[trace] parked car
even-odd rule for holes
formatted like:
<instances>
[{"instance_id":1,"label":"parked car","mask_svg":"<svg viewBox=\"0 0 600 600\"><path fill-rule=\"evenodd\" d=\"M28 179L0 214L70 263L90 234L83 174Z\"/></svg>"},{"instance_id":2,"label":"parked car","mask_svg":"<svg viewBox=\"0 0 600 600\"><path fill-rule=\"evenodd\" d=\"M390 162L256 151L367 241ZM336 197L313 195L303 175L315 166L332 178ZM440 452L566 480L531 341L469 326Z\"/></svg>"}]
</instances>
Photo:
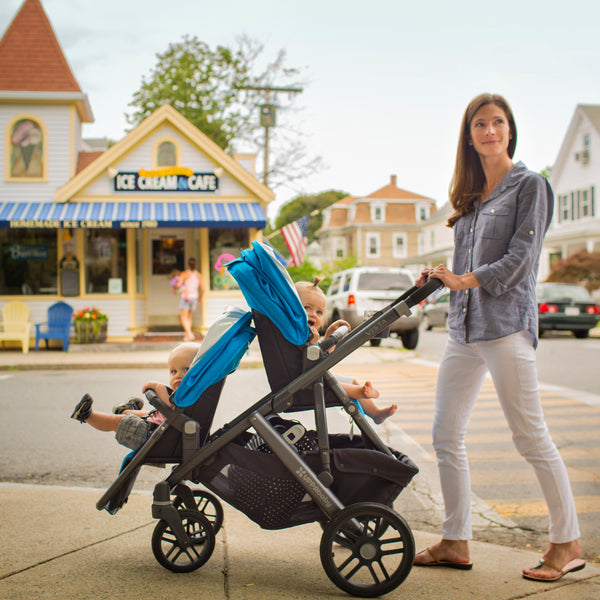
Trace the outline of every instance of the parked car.
<instances>
[{"instance_id":1,"label":"parked car","mask_svg":"<svg viewBox=\"0 0 600 600\"><path fill-rule=\"evenodd\" d=\"M427 303L424 308L424 318L423 322L426 330L429 331L436 326L447 328L447 324L450 302L450 292L444 292L431 302Z\"/></svg>"},{"instance_id":2,"label":"parked car","mask_svg":"<svg viewBox=\"0 0 600 600\"><path fill-rule=\"evenodd\" d=\"M368 313L382 309L414 285L414 279L410 272L404 269L391 267L357 267L339 272L333 278L327 293L327 307L326 324L341 319L347 321L353 329L362 323ZM418 305L411 309L411 315L398 318L390 327L390 333L395 333L400 337L405 348L414 349L418 345L419 327L423 318L423 308ZM378 346L382 339L374 338L369 342L374 346Z\"/></svg>"},{"instance_id":3,"label":"parked car","mask_svg":"<svg viewBox=\"0 0 600 600\"><path fill-rule=\"evenodd\" d=\"M578 338L587 338L590 330L596 326L600 317L600 310L598 305L587 290L583 287L575 284L561 283L540 283L536 290L538 306L539 328L539 335L540 339L547 330L570 330Z\"/></svg>"}]
</instances>

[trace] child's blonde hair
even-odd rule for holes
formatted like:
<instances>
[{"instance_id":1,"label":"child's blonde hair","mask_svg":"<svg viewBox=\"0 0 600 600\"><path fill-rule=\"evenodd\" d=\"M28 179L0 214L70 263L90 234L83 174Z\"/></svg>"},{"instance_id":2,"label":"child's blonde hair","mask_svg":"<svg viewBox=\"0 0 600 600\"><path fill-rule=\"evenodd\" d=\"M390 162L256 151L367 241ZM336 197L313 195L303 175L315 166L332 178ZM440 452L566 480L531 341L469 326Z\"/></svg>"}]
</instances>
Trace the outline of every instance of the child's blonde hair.
<instances>
[{"instance_id":1,"label":"child's blonde hair","mask_svg":"<svg viewBox=\"0 0 600 600\"><path fill-rule=\"evenodd\" d=\"M314 277L312 282L306 281L295 282L295 286L298 293L299 294L307 290L311 290L320 292L325 297L324 291L318 286L323 279L323 277Z\"/></svg>"}]
</instances>

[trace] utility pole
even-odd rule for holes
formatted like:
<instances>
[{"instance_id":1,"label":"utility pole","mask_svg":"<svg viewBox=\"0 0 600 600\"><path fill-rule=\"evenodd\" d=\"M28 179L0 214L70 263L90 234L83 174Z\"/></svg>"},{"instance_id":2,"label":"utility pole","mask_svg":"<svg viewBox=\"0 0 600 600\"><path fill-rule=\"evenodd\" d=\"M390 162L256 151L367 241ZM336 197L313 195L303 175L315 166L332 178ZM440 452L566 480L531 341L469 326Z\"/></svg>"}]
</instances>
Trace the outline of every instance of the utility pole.
<instances>
[{"instance_id":1,"label":"utility pole","mask_svg":"<svg viewBox=\"0 0 600 600\"><path fill-rule=\"evenodd\" d=\"M264 147L263 184L268 187L269 159L269 134L270 128L275 126L276 122L276 109L279 107L275 104L271 103L271 93L283 92L288 93L299 93L304 90L301 88L293 88L262 86L241 86L237 89L242 89L260 91L265 93L265 103L258 105L260 109L260 123L265 129Z\"/></svg>"}]
</instances>

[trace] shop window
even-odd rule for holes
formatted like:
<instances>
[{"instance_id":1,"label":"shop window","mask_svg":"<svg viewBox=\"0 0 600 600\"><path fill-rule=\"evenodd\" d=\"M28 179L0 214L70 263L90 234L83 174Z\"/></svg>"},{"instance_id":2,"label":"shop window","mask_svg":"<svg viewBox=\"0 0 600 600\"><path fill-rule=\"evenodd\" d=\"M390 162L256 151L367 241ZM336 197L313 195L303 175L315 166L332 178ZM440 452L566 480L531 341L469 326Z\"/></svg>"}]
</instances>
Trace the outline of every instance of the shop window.
<instances>
[{"instance_id":1,"label":"shop window","mask_svg":"<svg viewBox=\"0 0 600 600\"><path fill-rule=\"evenodd\" d=\"M34 178L39 179L44 177L44 138L42 126L36 120L29 118L23 118L16 121L12 126L10 130L10 178Z\"/></svg>"},{"instance_id":2,"label":"shop window","mask_svg":"<svg viewBox=\"0 0 600 600\"><path fill-rule=\"evenodd\" d=\"M169 167L177 165L176 154L176 148L174 143L170 141L165 141L159 144L157 152L157 157L156 161L157 167Z\"/></svg>"},{"instance_id":3,"label":"shop window","mask_svg":"<svg viewBox=\"0 0 600 600\"><path fill-rule=\"evenodd\" d=\"M87 293L127 293L126 258L126 230L86 230L85 247L85 284Z\"/></svg>"},{"instance_id":4,"label":"shop window","mask_svg":"<svg viewBox=\"0 0 600 600\"><path fill-rule=\"evenodd\" d=\"M57 295L57 238L56 231L38 230L34 229L22 231L6 229L0 229L0 295Z\"/></svg>"},{"instance_id":5,"label":"shop window","mask_svg":"<svg viewBox=\"0 0 600 600\"><path fill-rule=\"evenodd\" d=\"M210 290L224 290L239 289L237 283L224 266L227 262L240 257L241 251L249 246L249 231L245 229L209 229L209 236L210 268Z\"/></svg>"}]
</instances>

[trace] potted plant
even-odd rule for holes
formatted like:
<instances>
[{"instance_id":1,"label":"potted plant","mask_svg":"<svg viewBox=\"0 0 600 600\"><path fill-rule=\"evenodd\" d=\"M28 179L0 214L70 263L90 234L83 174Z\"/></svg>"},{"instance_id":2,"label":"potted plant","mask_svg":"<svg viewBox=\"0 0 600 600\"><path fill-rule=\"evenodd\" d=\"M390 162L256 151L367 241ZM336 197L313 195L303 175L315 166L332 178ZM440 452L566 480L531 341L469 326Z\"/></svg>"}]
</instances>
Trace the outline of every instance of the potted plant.
<instances>
[{"instance_id":1,"label":"potted plant","mask_svg":"<svg viewBox=\"0 0 600 600\"><path fill-rule=\"evenodd\" d=\"M88 307L75 312L73 316L75 325L76 343L90 343L105 342L107 335L108 316L99 309L95 307Z\"/></svg>"}]
</instances>

